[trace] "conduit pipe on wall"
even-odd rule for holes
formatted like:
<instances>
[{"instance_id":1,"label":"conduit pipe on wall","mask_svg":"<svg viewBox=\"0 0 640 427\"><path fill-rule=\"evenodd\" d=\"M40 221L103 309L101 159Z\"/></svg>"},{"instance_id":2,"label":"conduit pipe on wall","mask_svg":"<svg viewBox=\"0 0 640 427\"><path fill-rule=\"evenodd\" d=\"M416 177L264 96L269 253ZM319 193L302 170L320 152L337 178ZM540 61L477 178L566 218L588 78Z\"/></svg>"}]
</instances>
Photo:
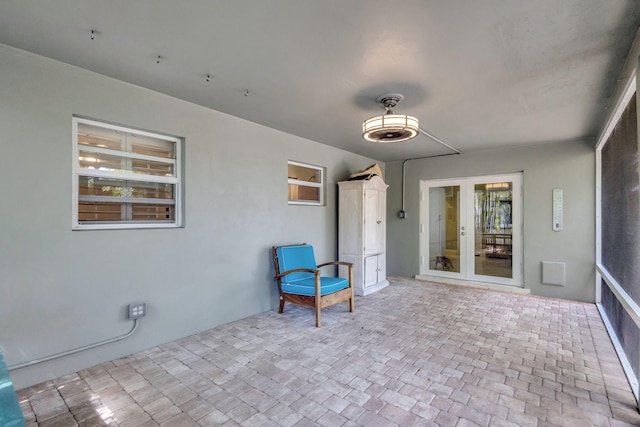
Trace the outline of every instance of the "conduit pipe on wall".
<instances>
[{"instance_id":1,"label":"conduit pipe on wall","mask_svg":"<svg viewBox=\"0 0 640 427\"><path fill-rule=\"evenodd\" d=\"M431 139L437 142L446 147L454 152L453 154L461 154L463 153L459 150L451 146L432 134L425 130L419 127L419 131ZM414 159L410 159L408 160L412 160Z\"/></svg>"},{"instance_id":2,"label":"conduit pipe on wall","mask_svg":"<svg viewBox=\"0 0 640 427\"><path fill-rule=\"evenodd\" d=\"M429 138L435 141L449 149L454 152L451 153L436 155L420 157L405 159L402 164L402 182L401 186L402 202L401 210L398 212L398 216L401 220L406 218L405 203L405 180L406 164L408 161L415 160L431 158L462 154L463 153L459 150L446 143L432 134L428 132L421 128L418 130Z\"/></svg>"},{"instance_id":3,"label":"conduit pipe on wall","mask_svg":"<svg viewBox=\"0 0 640 427\"><path fill-rule=\"evenodd\" d=\"M77 348L45 357L44 358L36 359L26 362L8 367L9 371L18 369L49 361L66 356L90 349L100 346L115 342L126 338L132 335L136 331L137 327L137 320L139 319L134 319L133 327L129 332L123 335Z\"/></svg>"},{"instance_id":4,"label":"conduit pipe on wall","mask_svg":"<svg viewBox=\"0 0 640 427\"><path fill-rule=\"evenodd\" d=\"M436 155L420 157L405 159L402 164L402 181L401 186L402 200L402 204L401 209L398 213L398 217L401 219L406 219L405 202L405 178L406 164L408 161L432 158L449 156L453 155L462 154L461 152L456 152L452 153Z\"/></svg>"}]
</instances>

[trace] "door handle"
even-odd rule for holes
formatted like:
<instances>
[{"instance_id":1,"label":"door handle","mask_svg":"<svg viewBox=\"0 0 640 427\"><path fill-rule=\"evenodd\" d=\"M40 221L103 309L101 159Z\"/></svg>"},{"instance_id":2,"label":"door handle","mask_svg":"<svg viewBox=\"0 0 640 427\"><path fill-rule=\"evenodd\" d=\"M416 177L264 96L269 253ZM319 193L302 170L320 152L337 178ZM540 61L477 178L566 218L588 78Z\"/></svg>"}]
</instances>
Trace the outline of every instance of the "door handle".
<instances>
[{"instance_id":1,"label":"door handle","mask_svg":"<svg viewBox=\"0 0 640 427\"><path fill-rule=\"evenodd\" d=\"M464 236L465 234L464 230L463 232L462 230L461 235Z\"/></svg>"}]
</instances>

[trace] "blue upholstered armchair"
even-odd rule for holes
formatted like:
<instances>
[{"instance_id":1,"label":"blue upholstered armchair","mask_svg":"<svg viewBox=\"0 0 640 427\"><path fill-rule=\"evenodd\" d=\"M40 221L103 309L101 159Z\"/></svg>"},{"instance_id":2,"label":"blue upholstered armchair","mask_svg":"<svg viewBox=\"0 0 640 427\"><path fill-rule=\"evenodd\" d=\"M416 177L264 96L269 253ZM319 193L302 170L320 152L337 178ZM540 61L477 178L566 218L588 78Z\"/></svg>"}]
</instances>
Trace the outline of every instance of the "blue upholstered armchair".
<instances>
[{"instance_id":1,"label":"blue upholstered armchair","mask_svg":"<svg viewBox=\"0 0 640 427\"><path fill-rule=\"evenodd\" d=\"M354 299L352 283L353 272L351 263L335 261L317 265L315 259L313 247L309 245L301 244L302 245L276 246L272 248L276 274L275 278L277 282L280 295L279 313L283 313L285 301L301 305L315 308L316 318L316 327L321 326L321 309L340 302L349 301L349 311L354 312ZM342 265L348 267L348 278L321 276L319 268L328 265Z\"/></svg>"}]
</instances>

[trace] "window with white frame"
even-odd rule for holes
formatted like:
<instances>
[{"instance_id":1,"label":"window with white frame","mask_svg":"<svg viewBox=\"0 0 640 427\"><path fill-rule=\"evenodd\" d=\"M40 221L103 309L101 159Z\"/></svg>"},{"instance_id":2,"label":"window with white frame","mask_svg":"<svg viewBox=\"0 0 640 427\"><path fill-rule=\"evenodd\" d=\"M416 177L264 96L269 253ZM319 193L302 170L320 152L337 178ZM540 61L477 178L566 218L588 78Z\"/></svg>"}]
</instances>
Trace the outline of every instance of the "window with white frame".
<instances>
[{"instance_id":1,"label":"window with white frame","mask_svg":"<svg viewBox=\"0 0 640 427\"><path fill-rule=\"evenodd\" d=\"M155 228L181 227L181 196L182 192L181 165L181 139L87 119L73 117L73 229Z\"/></svg>"},{"instance_id":2,"label":"window with white frame","mask_svg":"<svg viewBox=\"0 0 640 427\"><path fill-rule=\"evenodd\" d=\"M293 161L288 161L288 203L300 205L324 205L324 184L325 169L321 167Z\"/></svg>"}]
</instances>

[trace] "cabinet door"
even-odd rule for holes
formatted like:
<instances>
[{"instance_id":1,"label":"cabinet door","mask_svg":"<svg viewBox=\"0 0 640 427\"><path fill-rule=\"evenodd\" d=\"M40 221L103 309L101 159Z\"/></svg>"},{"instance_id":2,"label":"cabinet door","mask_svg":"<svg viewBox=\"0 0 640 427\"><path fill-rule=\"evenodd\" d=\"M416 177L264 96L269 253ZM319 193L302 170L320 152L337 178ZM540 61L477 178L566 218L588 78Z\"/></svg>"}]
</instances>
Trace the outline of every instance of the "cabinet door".
<instances>
[{"instance_id":1,"label":"cabinet door","mask_svg":"<svg viewBox=\"0 0 640 427\"><path fill-rule=\"evenodd\" d=\"M380 191L376 190L364 189L364 213L364 248L365 254L373 254L382 252L383 250L384 241L383 226L380 214L381 196Z\"/></svg>"},{"instance_id":2,"label":"cabinet door","mask_svg":"<svg viewBox=\"0 0 640 427\"><path fill-rule=\"evenodd\" d=\"M378 253L386 253L386 191L379 191L377 204L378 204L377 211L378 221L377 219L378 231Z\"/></svg>"},{"instance_id":3,"label":"cabinet door","mask_svg":"<svg viewBox=\"0 0 640 427\"><path fill-rule=\"evenodd\" d=\"M378 255L370 256L364 258L364 266L365 274L364 287L374 285L386 279L386 261L385 254Z\"/></svg>"},{"instance_id":4,"label":"cabinet door","mask_svg":"<svg viewBox=\"0 0 640 427\"><path fill-rule=\"evenodd\" d=\"M369 286L374 285L378 282L378 256L370 256L364 258L364 286L365 288Z\"/></svg>"},{"instance_id":5,"label":"cabinet door","mask_svg":"<svg viewBox=\"0 0 640 427\"><path fill-rule=\"evenodd\" d=\"M377 281L379 282L385 280L386 280L386 256L384 253L377 256Z\"/></svg>"}]
</instances>

